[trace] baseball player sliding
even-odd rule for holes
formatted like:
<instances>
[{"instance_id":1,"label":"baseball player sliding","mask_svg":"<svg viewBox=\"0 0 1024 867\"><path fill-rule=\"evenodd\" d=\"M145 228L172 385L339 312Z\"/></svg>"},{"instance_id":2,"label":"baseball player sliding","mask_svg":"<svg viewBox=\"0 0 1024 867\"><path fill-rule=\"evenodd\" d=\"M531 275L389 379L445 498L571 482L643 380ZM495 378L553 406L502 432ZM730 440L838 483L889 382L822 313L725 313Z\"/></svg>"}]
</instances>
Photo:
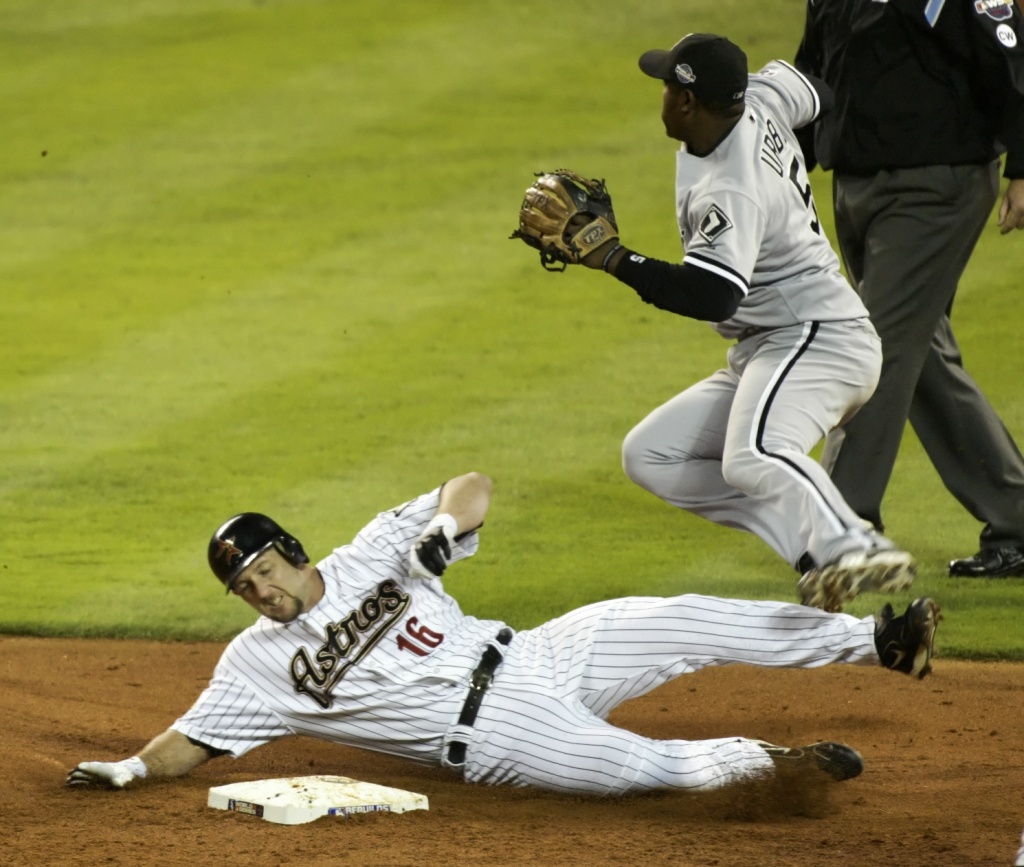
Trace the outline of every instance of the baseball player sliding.
<instances>
[{"instance_id":1,"label":"baseball player sliding","mask_svg":"<svg viewBox=\"0 0 1024 867\"><path fill-rule=\"evenodd\" d=\"M748 75L746 55L725 37L691 33L670 49L648 51L638 60L642 72L664 83L661 116L667 135L683 144L677 155L675 193L678 223L686 254L681 265L648 258L622 246L605 186L564 171L542 176L527 192L514 236L541 250L542 264L575 263L609 272L635 290L643 301L683 316L710 321L721 335L734 341L725 367L659 406L625 437L623 467L633 481L671 504L715 522L757 534L802 575L798 584L803 603L836 612L861 590L898 591L910 586L916 570L913 558L864 523L846 503L820 464L808 456L811 449L866 402L877 384L881 362L880 341L856 292L841 274L838 259L821 229L794 129L809 123L832 104L829 88L781 61L771 62L756 75Z\"/></svg>"},{"instance_id":2,"label":"baseball player sliding","mask_svg":"<svg viewBox=\"0 0 1024 867\"><path fill-rule=\"evenodd\" d=\"M774 772L780 766L847 779L861 772L862 761L855 749L828 741L793 750L738 736L698 741L649 739L607 723L612 708L682 674L729 663L810 668L835 663L881 666L921 677L928 672L939 613L934 601L919 598L898 618L888 605L878 621L777 602L731 600L693 595L670 598L635 597L594 603L533 629L515 632L504 623L467 616L439 580L449 564L474 554L490 500L491 482L484 474L468 473L376 517L350 542L311 566L301 543L264 514L242 513L223 524L209 541L209 563L221 582L262 616L227 646L206 689L184 715L130 758L112 762L85 761L69 773L68 785L123 787L137 781L181 776L217 755L239 756L278 737L300 734L452 768L469 782L541 787L562 792L616 794L656 789L709 790Z\"/></svg>"}]
</instances>

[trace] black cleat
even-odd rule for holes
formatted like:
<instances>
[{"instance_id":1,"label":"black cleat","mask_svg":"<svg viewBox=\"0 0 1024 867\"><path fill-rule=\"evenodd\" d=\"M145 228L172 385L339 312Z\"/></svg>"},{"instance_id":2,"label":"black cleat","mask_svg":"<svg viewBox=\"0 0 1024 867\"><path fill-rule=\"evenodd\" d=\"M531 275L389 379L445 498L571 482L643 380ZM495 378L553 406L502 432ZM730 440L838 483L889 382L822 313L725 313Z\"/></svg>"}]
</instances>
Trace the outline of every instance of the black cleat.
<instances>
[{"instance_id":1,"label":"black cleat","mask_svg":"<svg viewBox=\"0 0 1024 867\"><path fill-rule=\"evenodd\" d=\"M972 557L950 561L947 574L954 577L995 578L1024 576L1024 546L1006 546L997 548L983 549Z\"/></svg>"},{"instance_id":2,"label":"black cleat","mask_svg":"<svg viewBox=\"0 0 1024 867\"><path fill-rule=\"evenodd\" d=\"M910 604L903 615L896 617L891 604L886 604L876 620L875 644L881 663L885 668L913 675L922 680L931 670L931 658L934 652L934 636L941 616L938 604L928 597L919 597Z\"/></svg>"},{"instance_id":3,"label":"black cleat","mask_svg":"<svg viewBox=\"0 0 1024 867\"><path fill-rule=\"evenodd\" d=\"M770 755L778 770L788 772L811 770L821 771L838 781L850 779L859 775L863 770L864 765L862 757L858 751L846 745L834 742L818 742L799 748L790 748L774 745L764 741L754 741Z\"/></svg>"}]
</instances>

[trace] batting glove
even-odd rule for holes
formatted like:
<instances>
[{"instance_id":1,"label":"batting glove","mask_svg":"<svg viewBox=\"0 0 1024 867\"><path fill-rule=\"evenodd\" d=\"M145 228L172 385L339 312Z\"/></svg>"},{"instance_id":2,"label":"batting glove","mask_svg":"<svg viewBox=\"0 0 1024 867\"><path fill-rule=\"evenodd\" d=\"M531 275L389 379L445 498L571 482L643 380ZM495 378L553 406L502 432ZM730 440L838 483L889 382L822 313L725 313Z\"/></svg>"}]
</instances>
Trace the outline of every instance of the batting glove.
<instances>
[{"instance_id":1,"label":"batting glove","mask_svg":"<svg viewBox=\"0 0 1024 867\"><path fill-rule=\"evenodd\" d=\"M410 552L409 561L409 576L427 579L441 576L447 567L458 526L456 519L447 513L439 513L431 519Z\"/></svg>"},{"instance_id":2,"label":"batting glove","mask_svg":"<svg viewBox=\"0 0 1024 867\"><path fill-rule=\"evenodd\" d=\"M135 779L145 778L147 771L146 765L139 757L135 756L118 762L83 762L70 772L65 785L72 787L103 787L120 789Z\"/></svg>"}]
</instances>

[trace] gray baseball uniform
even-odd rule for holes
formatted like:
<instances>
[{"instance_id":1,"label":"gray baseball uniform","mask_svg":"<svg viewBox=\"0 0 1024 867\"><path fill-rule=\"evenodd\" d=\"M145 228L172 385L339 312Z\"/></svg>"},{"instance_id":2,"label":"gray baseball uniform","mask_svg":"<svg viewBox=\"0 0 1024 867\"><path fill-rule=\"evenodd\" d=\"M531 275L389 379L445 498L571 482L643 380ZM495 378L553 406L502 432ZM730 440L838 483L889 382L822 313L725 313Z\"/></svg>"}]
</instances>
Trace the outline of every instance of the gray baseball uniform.
<instances>
[{"instance_id":1,"label":"gray baseball uniform","mask_svg":"<svg viewBox=\"0 0 1024 867\"><path fill-rule=\"evenodd\" d=\"M379 515L354 538L317 564L325 585L324 598L308 612L285 624L263 617L228 645L206 690L172 728L202 744L239 756L282 735L301 734L456 769L470 782L538 786L558 791L615 794L659 788L712 789L768 770L772 760L756 742L737 736L702 741L654 740L610 725L605 718L616 705L683 674L734 661L763 666L811 668L837 662L878 665L873 618L860 619L784 603L739 601L692 595L673 598L631 598L594 603L536 628L512 634L503 623L466 616L438 579L409 578L408 552L438 508L440 488ZM459 723L474 667L489 653L497 668L472 725ZM474 554L479 541L472 532L452 552L452 561Z\"/></svg>"},{"instance_id":2,"label":"gray baseball uniform","mask_svg":"<svg viewBox=\"0 0 1024 867\"><path fill-rule=\"evenodd\" d=\"M623 445L623 466L632 480L668 502L713 521L761 535L787 562L800 569L833 562L844 554L892 544L869 533L809 452L828 432L848 418L871 396L878 379L881 359L880 342L855 291L841 274L838 258L820 228L795 129L814 120L821 107L812 83L790 65L776 60L749 79L744 116L710 154L696 158L683 147L677 156L677 215L685 252L684 263L733 282L743 296L734 316L712 325L722 336L739 340L728 352L728 366L661 405L630 432Z\"/></svg>"}]
</instances>

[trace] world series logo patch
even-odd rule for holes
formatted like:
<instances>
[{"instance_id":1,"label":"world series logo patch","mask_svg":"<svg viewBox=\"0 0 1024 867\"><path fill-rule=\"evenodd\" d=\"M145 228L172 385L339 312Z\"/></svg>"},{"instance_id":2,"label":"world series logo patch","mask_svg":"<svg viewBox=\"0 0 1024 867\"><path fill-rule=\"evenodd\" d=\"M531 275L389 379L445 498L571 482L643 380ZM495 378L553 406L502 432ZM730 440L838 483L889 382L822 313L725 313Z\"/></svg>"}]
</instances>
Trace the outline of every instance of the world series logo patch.
<instances>
[{"instance_id":1,"label":"world series logo patch","mask_svg":"<svg viewBox=\"0 0 1024 867\"><path fill-rule=\"evenodd\" d=\"M1005 21L1012 17L1013 12L1012 8L1013 4L1013 0L976 0L974 7L977 14L983 14L996 21Z\"/></svg>"}]
</instances>

